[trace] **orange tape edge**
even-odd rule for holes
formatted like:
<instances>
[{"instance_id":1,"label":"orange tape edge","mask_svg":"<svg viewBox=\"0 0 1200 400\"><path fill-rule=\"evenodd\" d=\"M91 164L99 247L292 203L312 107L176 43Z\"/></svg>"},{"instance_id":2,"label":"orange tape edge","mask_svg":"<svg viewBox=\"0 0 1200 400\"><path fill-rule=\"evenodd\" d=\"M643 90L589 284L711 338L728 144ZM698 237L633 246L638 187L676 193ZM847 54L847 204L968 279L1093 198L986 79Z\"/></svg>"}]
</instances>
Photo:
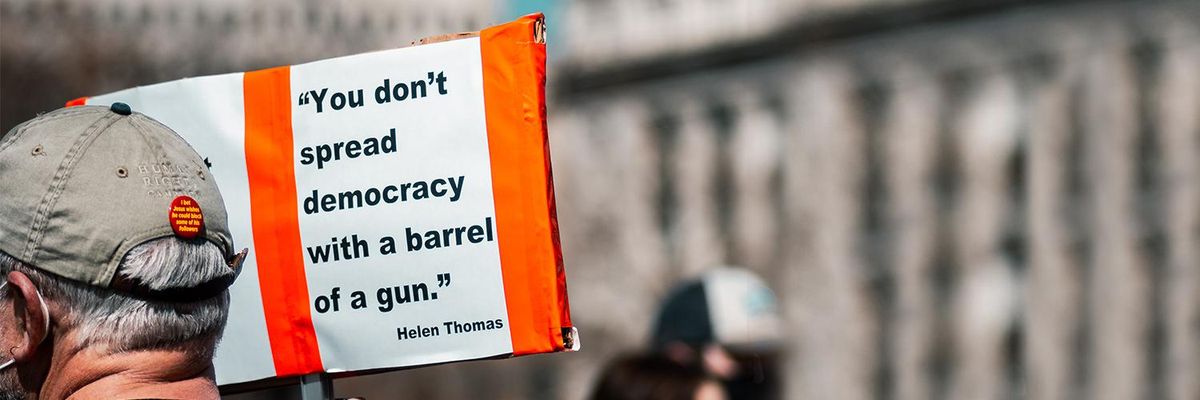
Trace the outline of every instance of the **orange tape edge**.
<instances>
[{"instance_id":1,"label":"orange tape edge","mask_svg":"<svg viewBox=\"0 0 1200 400\"><path fill-rule=\"evenodd\" d=\"M297 191L295 181L291 111L290 68L286 66L244 73L245 143L246 164L249 181L251 214L257 264L267 330L277 376L291 376L323 371L319 348L311 316L298 221Z\"/></svg>"},{"instance_id":2,"label":"orange tape edge","mask_svg":"<svg viewBox=\"0 0 1200 400\"><path fill-rule=\"evenodd\" d=\"M70 107L81 106L85 105L89 97L85 96L81 97L66 102L65 107Z\"/></svg>"},{"instance_id":3,"label":"orange tape edge","mask_svg":"<svg viewBox=\"0 0 1200 400\"><path fill-rule=\"evenodd\" d=\"M545 93L545 44L535 42L534 31L544 19L541 13L525 16L513 22L482 30L480 36L487 131L491 161L496 218L502 272L514 355L541 353L563 350L562 329L570 324L556 214L546 124ZM539 164L543 168L528 168Z\"/></svg>"}]
</instances>

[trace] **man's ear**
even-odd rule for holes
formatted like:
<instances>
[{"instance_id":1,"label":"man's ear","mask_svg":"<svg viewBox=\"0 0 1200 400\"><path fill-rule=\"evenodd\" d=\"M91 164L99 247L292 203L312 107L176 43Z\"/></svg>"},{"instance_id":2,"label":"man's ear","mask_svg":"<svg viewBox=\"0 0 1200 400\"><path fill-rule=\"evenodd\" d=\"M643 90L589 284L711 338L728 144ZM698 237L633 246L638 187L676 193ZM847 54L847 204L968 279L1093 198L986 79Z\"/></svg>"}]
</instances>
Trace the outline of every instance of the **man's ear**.
<instances>
[{"instance_id":1,"label":"man's ear","mask_svg":"<svg viewBox=\"0 0 1200 400\"><path fill-rule=\"evenodd\" d=\"M17 362L27 362L33 359L38 347L45 339L48 334L48 306L41 297L35 285L24 272L12 271L7 276L8 286L15 296L14 303L14 313L17 317L18 327L23 334L16 349L12 349L12 355Z\"/></svg>"}]
</instances>

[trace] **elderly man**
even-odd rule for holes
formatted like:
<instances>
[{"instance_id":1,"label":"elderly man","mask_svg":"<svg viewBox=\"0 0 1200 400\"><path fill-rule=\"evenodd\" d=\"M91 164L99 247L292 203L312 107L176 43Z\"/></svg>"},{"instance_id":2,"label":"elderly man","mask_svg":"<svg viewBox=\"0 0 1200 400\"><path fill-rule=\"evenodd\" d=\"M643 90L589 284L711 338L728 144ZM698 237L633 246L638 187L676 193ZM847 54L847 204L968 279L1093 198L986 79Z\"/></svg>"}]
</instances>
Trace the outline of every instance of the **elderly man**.
<instances>
[{"instance_id":1,"label":"elderly man","mask_svg":"<svg viewBox=\"0 0 1200 400\"><path fill-rule=\"evenodd\" d=\"M246 251L234 255L223 202L204 161L185 141L167 127L116 102L110 107L72 107L45 114L18 126L0 138L0 399L40 398L117 399L169 398L174 399L218 399L212 363L213 352L225 325L229 303L228 292Z\"/></svg>"}]
</instances>

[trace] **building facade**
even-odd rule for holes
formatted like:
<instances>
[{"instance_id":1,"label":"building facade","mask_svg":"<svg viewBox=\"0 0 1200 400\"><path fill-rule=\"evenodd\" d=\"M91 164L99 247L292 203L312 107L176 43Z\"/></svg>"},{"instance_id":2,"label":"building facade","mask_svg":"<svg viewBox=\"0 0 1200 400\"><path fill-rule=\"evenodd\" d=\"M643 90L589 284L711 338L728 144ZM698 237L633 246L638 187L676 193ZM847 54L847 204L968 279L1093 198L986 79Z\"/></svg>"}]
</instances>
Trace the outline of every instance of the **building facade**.
<instances>
[{"instance_id":1,"label":"building facade","mask_svg":"<svg viewBox=\"0 0 1200 400\"><path fill-rule=\"evenodd\" d=\"M627 1L571 1L568 14L568 60L560 60L550 130L575 319L592 351L611 354L645 344L656 303L671 282L719 265L741 265L763 275L778 294L787 323L786 395L788 399L1196 398L1200 392L1200 191L1200 30L1200 7L1188 2L847 2ZM569 382L586 382L600 366L593 355L563 358ZM563 390L572 399L583 394L577 387Z\"/></svg>"}]
</instances>

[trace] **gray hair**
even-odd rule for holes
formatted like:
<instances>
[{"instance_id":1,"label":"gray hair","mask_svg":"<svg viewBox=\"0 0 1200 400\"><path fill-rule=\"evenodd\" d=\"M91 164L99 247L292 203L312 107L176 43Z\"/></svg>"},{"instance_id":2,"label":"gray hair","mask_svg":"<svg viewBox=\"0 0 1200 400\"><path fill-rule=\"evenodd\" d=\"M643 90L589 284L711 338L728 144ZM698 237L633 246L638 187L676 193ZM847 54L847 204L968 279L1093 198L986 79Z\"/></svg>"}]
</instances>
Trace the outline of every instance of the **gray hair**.
<instances>
[{"instance_id":1,"label":"gray hair","mask_svg":"<svg viewBox=\"0 0 1200 400\"><path fill-rule=\"evenodd\" d=\"M185 351L198 357L211 357L226 323L229 303L228 292L206 299L185 303L164 302L140 299L121 292L77 282L38 270L0 251L0 272L20 271L28 275L48 301L54 301L70 310L57 321L57 329L73 330L81 340L79 346L111 353L156 349ZM153 240L135 247L127 253L117 270L117 275L138 281L155 290L193 286L232 274L220 249L209 241L189 242L171 237Z\"/></svg>"}]
</instances>

